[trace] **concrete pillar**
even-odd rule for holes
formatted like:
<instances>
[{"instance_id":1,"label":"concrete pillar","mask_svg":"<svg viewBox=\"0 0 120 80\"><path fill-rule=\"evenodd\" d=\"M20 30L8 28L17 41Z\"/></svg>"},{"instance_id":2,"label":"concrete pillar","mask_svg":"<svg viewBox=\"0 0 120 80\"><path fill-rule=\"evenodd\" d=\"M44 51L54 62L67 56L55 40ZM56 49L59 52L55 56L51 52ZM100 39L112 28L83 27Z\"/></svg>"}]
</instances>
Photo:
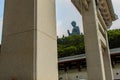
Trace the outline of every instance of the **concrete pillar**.
<instances>
[{"instance_id":1,"label":"concrete pillar","mask_svg":"<svg viewBox=\"0 0 120 80\"><path fill-rule=\"evenodd\" d=\"M88 79L91 80L113 80L113 77L111 64L110 55L108 42L107 35L107 31L104 27L104 29L102 33L100 29L101 27L103 30L103 26L107 28L107 26L102 24L100 25L98 24L103 23L105 24L104 20L100 19L99 21L100 15L96 10L97 10L96 5L94 0L90 0L89 7L88 11L87 9L86 11L83 7L82 9L83 21L84 28L85 38L85 47L86 49L87 63ZM99 14L99 18L98 16Z\"/></svg>"},{"instance_id":2,"label":"concrete pillar","mask_svg":"<svg viewBox=\"0 0 120 80\"><path fill-rule=\"evenodd\" d=\"M19 80L56 80L58 79L57 64L57 46L56 33L55 14L55 0L6 0L5 3L4 25L3 30L2 47L2 51L0 55L0 80L10 80L14 79Z\"/></svg>"},{"instance_id":3,"label":"concrete pillar","mask_svg":"<svg viewBox=\"0 0 120 80\"><path fill-rule=\"evenodd\" d=\"M99 27L97 21L97 14L95 0L90 0L89 7L88 11L87 9L86 11L83 7L82 10L83 24L84 28L84 32L85 36L84 34L85 42L86 56L87 58L87 68L88 76L88 80L106 80L105 73L104 64L103 60L102 51L101 44L99 36Z\"/></svg>"},{"instance_id":4,"label":"concrete pillar","mask_svg":"<svg viewBox=\"0 0 120 80\"><path fill-rule=\"evenodd\" d=\"M36 71L37 75L37 80L57 80L58 76L58 71L57 73L58 69L57 64L58 64L57 59L57 42L56 27L56 23L55 25L56 20L55 15L56 17L55 12L55 0L37 0L37 56L36 54L37 69Z\"/></svg>"},{"instance_id":5,"label":"concrete pillar","mask_svg":"<svg viewBox=\"0 0 120 80\"><path fill-rule=\"evenodd\" d=\"M105 70L106 80L114 80L113 77L113 73L112 68L111 61L110 57L111 59L110 54L109 45L108 41L107 30L105 33L106 42L107 46L108 47L104 48L103 57Z\"/></svg>"}]
</instances>

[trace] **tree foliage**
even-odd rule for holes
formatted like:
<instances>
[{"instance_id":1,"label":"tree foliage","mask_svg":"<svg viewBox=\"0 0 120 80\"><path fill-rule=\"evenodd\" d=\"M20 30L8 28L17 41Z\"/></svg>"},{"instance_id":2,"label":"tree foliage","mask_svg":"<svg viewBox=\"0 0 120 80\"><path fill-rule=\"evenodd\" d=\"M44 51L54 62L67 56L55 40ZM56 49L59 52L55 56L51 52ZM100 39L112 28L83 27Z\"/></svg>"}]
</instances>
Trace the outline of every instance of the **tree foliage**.
<instances>
[{"instance_id":1,"label":"tree foliage","mask_svg":"<svg viewBox=\"0 0 120 80\"><path fill-rule=\"evenodd\" d=\"M58 44L58 57L70 56L84 53L85 49L84 51L84 37L81 33L81 35L77 35L71 36L60 38L57 40Z\"/></svg>"},{"instance_id":2,"label":"tree foliage","mask_svg":"<svg viewBox=\"0 0 120 80\"><path fill-rule=\"evenodd\" d=\"M120 47L120 29L116 29L114 30L109 30L108 32L108 36L109 44L110 48L113 48Z\"/></svg>"},{"instance_id":3,"label":"tree foliage","mask_svg":"<svg viewBox=\"0 0 120 80\"><path fill-rule=\"evenodd\" d=\"M58 57L73 56L74 55L86 53L85 52L84 37L84 35L82 34L80 35L75 35L66 37L60 38L57 39L57 42L58 46L57 44L58 48ZM120 29L116 29L114 30L109 30L108 33L108 39L110 47L111 48L113 48L120 47Z\"/></svg>"}]
</instances>

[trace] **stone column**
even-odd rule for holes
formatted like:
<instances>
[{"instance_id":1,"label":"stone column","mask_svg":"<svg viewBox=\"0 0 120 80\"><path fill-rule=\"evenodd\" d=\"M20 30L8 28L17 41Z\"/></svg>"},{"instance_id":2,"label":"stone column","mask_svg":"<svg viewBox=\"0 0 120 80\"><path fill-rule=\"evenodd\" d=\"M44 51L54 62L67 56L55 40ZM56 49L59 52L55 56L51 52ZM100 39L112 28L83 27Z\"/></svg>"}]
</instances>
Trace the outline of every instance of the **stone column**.
<instances>
[{"instance_id":1,"label":"stone column","mask_svg":"<svg viewBox=\"0 0 120 80\"><path fill-rule=\"evenodd\" d=\"M57 42L56 27L56 23L55 25L56 20L55 15L56 17L55 12L55 0L37 0L37 40L36 38L37 42L37 51L36 49L37 53L36 57L37 63L36 62L37 67L36 65L37 68L36 69L37 80L57 80L58 76L58 72L57 74L58 69L57 64L58 64L57 59Z\"/></svg>"},{"instance_id":2,"label":"stone column","mask_svg":"<svg viewBox=\"0 0 120 80\"><path fill-rule=\"evenodd\" d=\"M102 53L101 43L99 39L99 33L98 29L99 31L97 20L97 14L95 0L90 0L90 1L89 5L88 10L85 10L83 6L82 10L83 24L84 28L84 32L85 46L86 52L87 64L88 80L106 80L105 73L103 58Z\"/></svg>"},{"instance_id":3,"label":"stone column","mask_svg":"<svg viewBox=\"0 0 120 80\"><path fill-rule=\"evenodd\" d=\"M105 35L107 47L104 49L103 56L104 64L105 70L106 80L114 80L113 77L113 72L112 67L111 63L112 65L111 60L110 53L108 40L107 31L105 32L106 34Z\"/></svg>"},{"instance_id":4,"label":"stone column","mask_svg":"<svg viewBox=\"0 0 120 80\"><path fill-rule=\"evenodd\" d=\"M85 39L85 45L86 51L87 63L88 79L91 80L113 80L112 70L110 56L108 41L107 36L107 26L106 26L104 21L97 8L96 7L95 0L90 0L88 10L85 10L83 6L82 10L83 22L84 27ZM100 23L104 23L104 25L102 24Z\"/></svg>"},{"instance_id":5,"label":"stone column","mask_svg":"<svg viewBox=\"0 0 120 80\"><path fill-rule=\"evenodd\" d=\"M56 33L55 14L55 0L6 0L5 3L4 25L3 29L2 46L2 51L0 55L0 80L10 80L14 79L19 80L57 80L58 76L57 67L57 46Z\"/></svg>"}]
</instances>

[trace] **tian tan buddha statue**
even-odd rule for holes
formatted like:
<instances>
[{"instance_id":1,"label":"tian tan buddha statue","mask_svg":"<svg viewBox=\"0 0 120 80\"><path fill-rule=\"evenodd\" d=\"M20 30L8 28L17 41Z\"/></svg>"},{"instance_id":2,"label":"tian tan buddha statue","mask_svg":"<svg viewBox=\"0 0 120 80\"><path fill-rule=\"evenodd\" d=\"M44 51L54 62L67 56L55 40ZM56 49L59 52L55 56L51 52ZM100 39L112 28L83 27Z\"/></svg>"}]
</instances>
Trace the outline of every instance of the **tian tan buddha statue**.
<instances>
[{"instance_id":1,"label":"tian tan buddha statue","mask_svg":"<svg viewBox=\"0 0 120 80\"><path fill-rule=\"evenodd\" d=\"M69 36L74 35L80 35L80 33L79 26L76 26L76 22L74 21L72 21L71 24L73 27L72 32L71 34L69 30L67 30Z\"/></svg>"}]
</instances>

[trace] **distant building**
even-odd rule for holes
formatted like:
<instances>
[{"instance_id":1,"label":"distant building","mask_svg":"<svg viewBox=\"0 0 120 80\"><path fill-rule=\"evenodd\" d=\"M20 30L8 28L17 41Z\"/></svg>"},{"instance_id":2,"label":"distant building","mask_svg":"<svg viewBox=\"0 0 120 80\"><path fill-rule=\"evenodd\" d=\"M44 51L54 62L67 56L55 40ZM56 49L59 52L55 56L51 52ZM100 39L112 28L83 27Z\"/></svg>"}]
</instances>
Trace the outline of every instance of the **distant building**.
<instances>
[{"instance_id":1,"label":"distant building","mask_svg":"<svg viewBox=\"0 0 120 80\"><path fill-rule=\"evenodd\" d=\"M69 36L74 35L80 35L80 30L78 26L76 26L76 22L74 21L72 21L71 24L73 27L72 32L71 34L69 30L67 30Z\"/></svg>"},{"instance_id":2,"label":"distant building","mask_svg":"<svg viewBox=\"0 0 120 80\"><path fill-rule=\"evenodd\" d=\"M58 62L59 70L59 80L88 80L87 73L86 58L85 54L81 54L80 55L70 56L61 58L60 57ZM110 51L111 59L113 70L114 80L120 80L120 48L114 48L116 49L111 49Z\"/></svg>"}]
</instances>

